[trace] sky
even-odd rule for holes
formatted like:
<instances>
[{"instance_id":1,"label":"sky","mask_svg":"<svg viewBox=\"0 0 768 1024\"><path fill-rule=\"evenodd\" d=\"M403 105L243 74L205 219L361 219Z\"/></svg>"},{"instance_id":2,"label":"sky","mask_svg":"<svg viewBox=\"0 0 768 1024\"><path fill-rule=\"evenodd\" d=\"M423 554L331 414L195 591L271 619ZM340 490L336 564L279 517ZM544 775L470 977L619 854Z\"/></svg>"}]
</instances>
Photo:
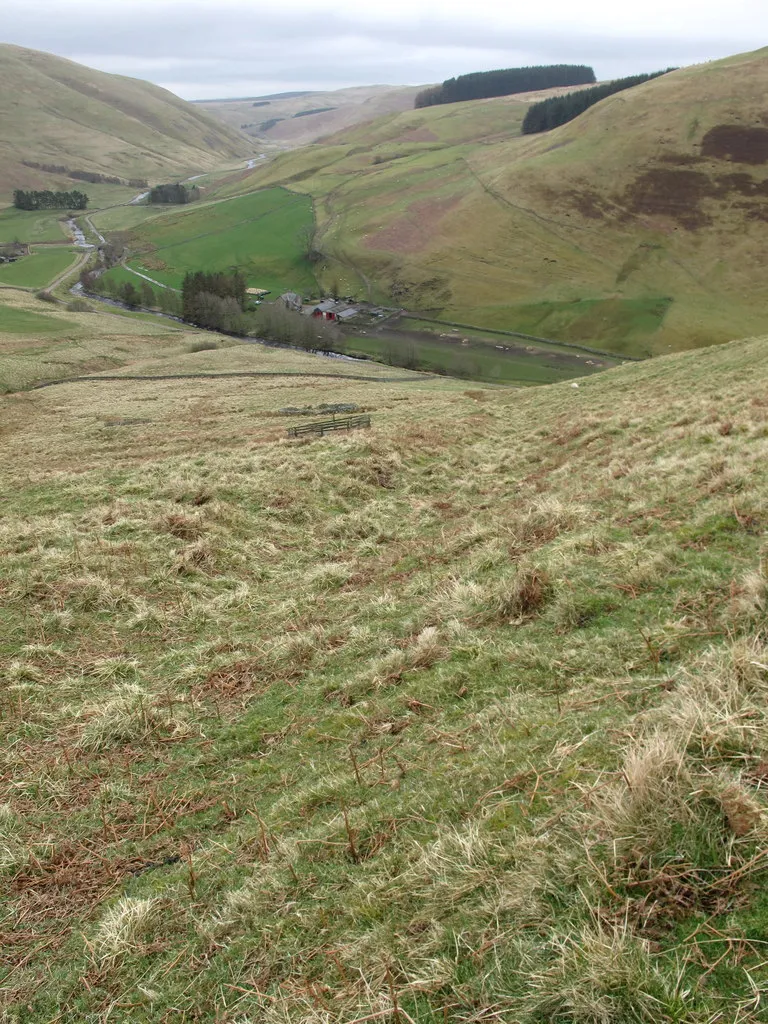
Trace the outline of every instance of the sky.
<instances>
[{"instance_id":1,"label":"sky","mask_svg":"<svg viewBox=\"0 0 768 1024\"><path fill-rule=\"evenodd\" d=\"M343 0L281 0L273 5L257 0L0 0L0 41L55 53L101 70L150 80L188 99L248 97L291 90L324 90L371 84L423 85L473 71L547 63L592 64L600 80L673 66L685 66L768 45L768 0L549 0L541 5L533 0Z\"/></svg>"}]
</instances>

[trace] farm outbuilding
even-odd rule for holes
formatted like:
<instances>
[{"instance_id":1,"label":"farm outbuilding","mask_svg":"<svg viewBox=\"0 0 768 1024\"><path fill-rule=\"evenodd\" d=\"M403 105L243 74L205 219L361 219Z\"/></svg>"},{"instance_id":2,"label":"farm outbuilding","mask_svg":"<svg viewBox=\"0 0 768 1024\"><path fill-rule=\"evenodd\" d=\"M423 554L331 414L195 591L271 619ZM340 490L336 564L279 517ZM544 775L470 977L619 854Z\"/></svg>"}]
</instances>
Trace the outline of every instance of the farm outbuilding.
<instances>
[{"instance_id":1,"label":"farm outbuilding","mask_svg":"<svg viewBox=\"0 0 768 1024\"><path fill-rule=\"evenodd\" d=\"M358 314L358 309L349 307L346 303L329 299L321 302L312 308L311 315L315 318L322 318L327 320L343 322Z\"/></svg>"},{"instance_id":2,"label":"farm outbuilding","mask_svg":"<svg viewBox=\"0 0 768 1024\"><path fill-rule=\"evenodd\" d=\"M280 300L286 308L294 311L301 312L303 304L301 296L294 292L287 292L280 296Z\"/></svg>"}]
</instances>

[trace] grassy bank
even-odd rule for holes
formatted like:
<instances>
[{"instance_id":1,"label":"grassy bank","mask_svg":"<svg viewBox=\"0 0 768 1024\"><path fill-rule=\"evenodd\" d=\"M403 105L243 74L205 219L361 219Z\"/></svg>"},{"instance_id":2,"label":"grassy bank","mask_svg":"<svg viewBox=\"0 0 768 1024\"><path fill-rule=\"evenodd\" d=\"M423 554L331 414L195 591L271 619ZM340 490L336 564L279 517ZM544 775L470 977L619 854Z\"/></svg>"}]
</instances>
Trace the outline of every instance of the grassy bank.
<instances>
[{"instance_id":1,"label":"grassy bank","mask_svg":"<svg viewBox=\"0 0 768 1024\"><path fill-rule=\"evenodd\" d=\"M310 1024L372 1020L600 1024L756 1024L764 1018L766 901L766 630L767 349L755 341L625 367L569 385L514 391L417 378L407 384L285 379L77 384L2 399L0 451L4 490L15 497L0 526L3 678L0 758L3 1011L30 1024L93 1019ZM371 430L308 441L288 441L289 408L354 402L373 416ZM240 346L157 358L146 348L130 370L276 361L287 369L328 363L292 353Z\"/></svg>"}]
</instances>

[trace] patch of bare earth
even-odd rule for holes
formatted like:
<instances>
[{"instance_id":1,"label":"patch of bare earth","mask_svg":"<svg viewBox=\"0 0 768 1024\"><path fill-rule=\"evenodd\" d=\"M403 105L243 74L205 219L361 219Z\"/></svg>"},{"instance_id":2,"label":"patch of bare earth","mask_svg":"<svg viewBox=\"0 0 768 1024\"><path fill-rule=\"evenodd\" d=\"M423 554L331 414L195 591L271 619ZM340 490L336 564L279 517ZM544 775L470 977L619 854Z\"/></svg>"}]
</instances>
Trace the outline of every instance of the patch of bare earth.
<instances>
[{"instance_id":1,"label":"patch of bare earth","mask_svg":"<svg viewBox=\"0 0 768 1024\"><path fill-rule=\"evenodd\" d=\"M724 124L712 128L703 138L701 151L703 156L738 163L757 165L768 163L768 129L764 128Z\"/></svg>"}]
</instances>

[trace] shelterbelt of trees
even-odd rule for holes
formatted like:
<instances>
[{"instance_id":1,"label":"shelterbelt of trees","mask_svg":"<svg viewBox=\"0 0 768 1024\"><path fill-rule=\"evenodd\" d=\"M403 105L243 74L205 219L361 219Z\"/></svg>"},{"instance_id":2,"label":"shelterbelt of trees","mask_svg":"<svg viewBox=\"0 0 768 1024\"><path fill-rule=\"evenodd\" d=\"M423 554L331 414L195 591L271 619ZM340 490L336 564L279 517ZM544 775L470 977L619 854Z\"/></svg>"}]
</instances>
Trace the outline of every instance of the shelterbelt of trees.
<instances>
[{"instance_id":1,"label":"shelterbelt of trees","mask_svg":"<svg viewBox=\"0 0 768 1024\"><path fill-rule=\"evenodd\" d=\"M195 200L200 196L200 191L196 186L186 187L180 183L174 184L161 184L152 188L149 195L149 202L152 204L185 204Z\"/></svg>"},{"instance_id":2,"label":"shelterbelt of trees","mask_svg":"<svg viewBox=\"0 0 768 1024\"><path fill-rule=\"evenodd\" d=\"M25 191L17 188L14 192L14 206L18 209L32 211L50 209L59 209L82 210L86 209L88 204L88 196L79 190L67 191L53 191L49 190L35 191Z\"/></svg>"},{"instance_id":3,"label":"shelterbelt of trees","mask_svg":"<svg viewBox=\"0 0 768 1024\"><path fill-rule=\"evenodd\" d=\"M523 92L568 86L596 83L594 68L582 65L555 65L502 69L467 74L446 80L439 86L430 87L418 93L415 99L415 108L477 99L481 99Z\"/></svg>"},{"instance_id":4,"label":"shelterbelt of trees","mask_svg":"<svg viewBox=\"0 0 768 1024\"><path fill-rule=\"evenodd\" d=\"M589 89L547 99L533 105L528 110L524 119L522 129L524 135L546 131L573 120L592 106L611 95L645 83L677 69L669 68L665 70L623 78Z\"/></svg>"}]
</instances>

